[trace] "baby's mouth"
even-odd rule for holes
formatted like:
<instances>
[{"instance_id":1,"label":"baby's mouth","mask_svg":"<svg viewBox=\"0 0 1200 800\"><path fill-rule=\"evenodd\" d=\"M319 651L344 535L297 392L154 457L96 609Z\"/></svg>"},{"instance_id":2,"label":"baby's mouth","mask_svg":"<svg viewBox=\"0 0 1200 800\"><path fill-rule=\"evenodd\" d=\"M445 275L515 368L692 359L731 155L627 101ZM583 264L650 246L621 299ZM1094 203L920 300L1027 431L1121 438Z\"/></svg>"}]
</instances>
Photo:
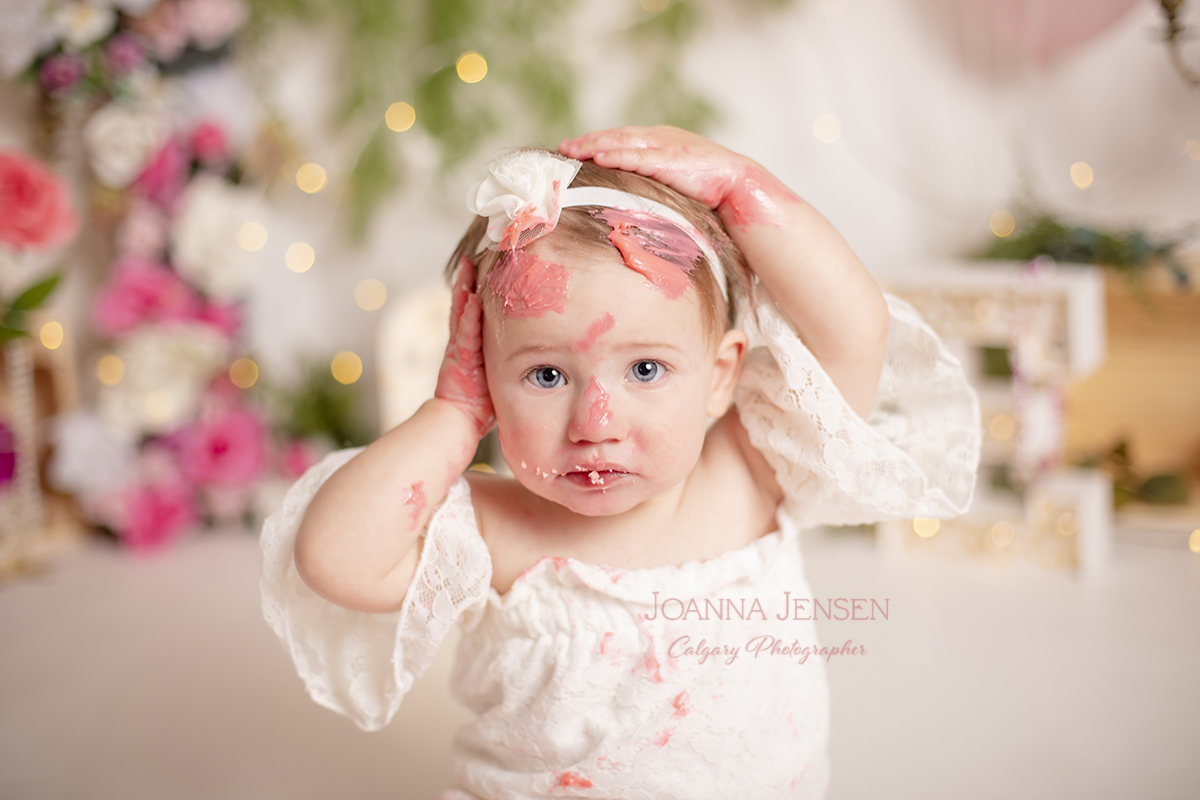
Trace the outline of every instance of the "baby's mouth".
<instances>
[{"instance_id":1,"label":"baby's mouth","mask_svg":"<svg viewBox=\"0 0 1200 800\"><path fill-rule=\"evenodd\" d=\"M608 487L632 475L632 473L606 465L598 465L594 467L583 465L576 465L573 470L562 473L563 477L572 483L585 488L589 487L600 488Z\"/></svg>"}]
</instances>

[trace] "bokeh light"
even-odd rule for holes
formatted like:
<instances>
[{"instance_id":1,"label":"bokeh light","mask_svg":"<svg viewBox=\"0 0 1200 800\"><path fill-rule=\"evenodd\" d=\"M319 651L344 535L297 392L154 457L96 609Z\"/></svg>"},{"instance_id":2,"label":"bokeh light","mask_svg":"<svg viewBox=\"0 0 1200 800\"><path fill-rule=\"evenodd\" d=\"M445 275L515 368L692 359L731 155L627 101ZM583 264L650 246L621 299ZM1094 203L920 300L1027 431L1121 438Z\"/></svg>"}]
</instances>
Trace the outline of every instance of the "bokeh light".
<instances>
[{"instance_id":1,"label":"bokeh light","mask_svg":"<svg viewBox=\"0 0 1200 800\"><path fill-rule=\"evenodd\" d=\"M310 162L302 165L296 172L296 185L303 191L311 194L320 191L326 184L327 178L325 169L318 164Z\"/></svg>"},{"instance_id":2,"label":"bokeh light","mask_svg":"<svg viewBox=\"0 0 1200 800\"><path fill-rule=\"evenodd\" d=\"M238 243L241 248L249 252L255 252L261 250L266 244L268 237L267 229L259 222L251 221L243 224L240 228L238 234Z\"/></svg>"},{"instance_id":3,"label":"bokeh light","mask_svg":"<svg viewBox=\"0 0 1200 800\"><path fill-rule=\"evenodd\" d=\"M248 358L243 357L236 360L231 366L229 370L229 376L232 383L239 388L243 389L247 389L253 386L256 382L259 375L259 371L255 362Z\"/></svg>"},{"instance_id":4,"label":"bokeh light","mask_svg":"<svg viewBox=\"0 0 1200 800\"><path fill-rule=\"evenodd\" d=\"M1000 414L992 418L989 425L989 430L993 438L998 441L1003 441L1011 438L1015 431L1015 421L1008 415L1004 414Z\"/></svg>"},{"instance_id":5,"label":"bokeh light","mask_svg":"<svg viewBox=\"0 0 1200 800\"><path fill-rule=\"evenodd\" d=\"M1080 161L1071 165L1070 172L1071 179L1075 186L1081 189L1086 189L1092 185L1094 178L1094 173L1092 167L1085 162Z\"/></svg>"},{"instance_id":6,"label":"bokeh light","mask_svg":"<svg viewBox=\"0 0 1200 800\"><path fill-rule=\"evenodd\" d=\"M1192 532L1189 538L1189 549L1194 553L1200 553L1200 527Z\"/></svg>"},{"instance_id":7,"label":"bokeh light","mask_svg":"<svg viewBox=\"0 0 1200 800\"><path fill-rule=\"evenodd\" d=\"M344 351L337 354L331 362L331 369L334 379L343 384L352 384L360 378L363 370L361 359L351 351Z\"/></svg>"},{"instance_id":8,"label":"bokeh light","mask_svg":"<svg viewBox=\"0 0 1200 800\"><path fill-rule=\"evenodd\" d=\"M824 143L833 143L837 141L842 134L842 125L839 119L832 114L822 114L816 118L813 124L813 132L817 139Z\"/></svg>"},{"instance_id":9,"label":"bokeh light","mask_svg":"<svg viewBox=\"0 0 1200 800\"><path fill-rule=\"evenodd\" d=\"M1001 521L994 524L989 531L990 538L998 547L1005 547L1013 543L1016 537L1016 531L1014 526L1010 523L1006 521Z\"/></svg>"},{"instance_id":10,"label":"bokeh light","mask_svg":"<svg viewBox=\"0 0 1200 800\"><path fill-rule=\"evenodd\" d=\"M456 63L456 70L459 78L467 83L476 83L482 80L487 74L488 66L483 56L473 51L468 51L460 55Z\"/></svg>"},{"instance_id":11,"label":"bokeh light","mask_svg":"<svg viewBox=\"0 0 1200 800\"><path fill-rule=\"evenodd\" d=\"M123 377L124 367L122 359L118 356L114 354L108 354L103 356L98 360L96 370L97 379L103 384L109 386L114 386L120 383Z\"/></svg>"},{"instance_id":12,"label":"bokeh light","mask_svg":"<svg viewBox=\"0 0 1200 800\"><path fill-rule=\"evenodd\" d=\"M940 523L938 519L924 518L917 518L913 520L913 528L916 534L923 538L928 538L933 536L940 530Z\"/></svg>"},{"instance_id":13,"label":"bokeh light","mask_svg":"<svg viewBox=\"0 0 1200 800\"><path fill-rule=\"evenodd\" d=\"M415 109L409 104L405 102L397 102L390 105L385 114L385 122L390 129L395 132L404 132L411 128L415 122Z\"/></svg>"},{"instance_id":14,"label":"bokeh light","mask_svg":"<svg viewBox=\"0 0 1200 800\"><path fill-rule=\"evenodd\" d=\"M40 330L39 338L42 345L48 349L53 350L58 348L62 345L64 338L64 330L62 325L56 321L52 321L44 324Z\"/></svg>"},{"instance_id":15,"label":"bokeh light","mask_svg":"<svg viewBox=\"0 0 1200 800\"><path fill-rule=\"evenodd\" d=\"M358 283L354 293L356 304L364 310L373 311L383 306L387 298L387 290L383 283L373 278L367 278Z\"/></svg>"},{"instance_id":16,"label":"bokeh light","mask_svg":"<svg viewBox=\"0 0 1200 800\"><path fill-rule=\"evenodd\" d=\"M310 269L315 262L315 250L305 242L296 242L289 247L285 255L285 263L290 270L297 273L303 273Z\"/></svg>"},{"instance_id":17,"label":"bokeh light","mask_svg":"<svg viewBox=\"0 0 1200 800\"><path fill-rule=\"evenodd\" d=\"M1059 534L1064 537L1069 537L1074 535L1078 529L1078 514L1073 510L1065 512L1058 518L1056 527Z\"/></svg>"},{"instance_id":18,"label":"bokeh light","mask_svg":"<svg viewBox=\"0 0 1200 800\"><path fill-rule=\"evenodd\" d=\"M998 237L1006 237L1010 235L1014 232L1016 225L1015 217L1009 211L1001 209L992 213L989 219L989 226L992 232Z\"/></svg>"}]
</instances>

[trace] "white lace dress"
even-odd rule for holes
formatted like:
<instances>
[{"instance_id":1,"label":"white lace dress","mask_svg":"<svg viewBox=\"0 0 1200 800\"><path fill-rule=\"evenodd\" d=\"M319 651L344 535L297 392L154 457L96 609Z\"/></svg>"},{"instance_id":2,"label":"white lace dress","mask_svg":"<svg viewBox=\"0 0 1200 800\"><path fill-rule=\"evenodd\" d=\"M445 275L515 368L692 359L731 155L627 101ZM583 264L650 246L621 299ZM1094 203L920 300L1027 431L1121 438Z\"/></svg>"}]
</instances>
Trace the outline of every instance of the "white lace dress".
<instances>
[{"instance_id":1,"label":"white lace dress","mask_svg":"<svg viewBox=\"0 0 1200 800\"><path fill-rule=\"evenodd\" d=\"M458 788L446 792L445 800L574 797L605 798L820 798L826 793L829 709L824 660L810 649L818 645L813 621L777 618L789 607L783 598L810 598L797 536L805 525L858 523L899 516L946 517L964 512L971 496L981 440L977 402L957 363L910 306L888 297L891 319L888 352L875 410L865 422L853 412L774 306L764 300L751 334L766 345L752 349L735 399L751 440L769 459L787 496L777 513L778 530L743 548L700 562L635 570L614 569L563 558L542 558L502 596L491 587L491 557L478 531L466 480L458 480L429 523L414 583L401 610L387 615L353 612L329 603L308 589L293 566L293 545L301 517L320 484L359 450L333 452L301 478L263 528L263 606L267 620L286 645L312 698L370 731L386 726L454 623L464 629L451 688L478 717L456 736L453 757Z\"/></svg>"}]
</instances>

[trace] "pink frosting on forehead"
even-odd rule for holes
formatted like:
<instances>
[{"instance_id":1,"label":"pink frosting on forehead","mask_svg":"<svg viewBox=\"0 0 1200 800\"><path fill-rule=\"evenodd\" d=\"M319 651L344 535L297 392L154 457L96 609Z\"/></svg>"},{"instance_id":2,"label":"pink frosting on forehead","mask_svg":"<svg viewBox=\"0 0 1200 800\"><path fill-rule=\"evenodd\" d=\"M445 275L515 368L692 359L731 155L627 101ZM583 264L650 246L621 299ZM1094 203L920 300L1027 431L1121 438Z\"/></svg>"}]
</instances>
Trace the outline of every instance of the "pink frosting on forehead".
<instances>
[{"instance_id":1,"label":"pink frosting on forehead","mask_svg":"<svg viewBox=\"0 0 1200 800\"><path fill-rule=\"evenodd\" d=\"M606 208L593 213L613 229L608 237L621 254L626 265L644 276L650 284L672 299L679 297L689 286L689 275L701 255L700 247L690 236L671 223L648 214L613 208Z\"/></svg>"},{"instance_id":2,"label":"pink frosting on forehead","mask_svg":"<svg viewBox=\"0 0 1200 800\"><path fill-rule=\"evenodd\" d=\"M501 314L507 317L536 317L547 311L564 312L568 297L568 270L561 264L540 259L537 255L525 249L505 251L486 279L486 285L502 302Z\"/></svg>"}]
</instances>

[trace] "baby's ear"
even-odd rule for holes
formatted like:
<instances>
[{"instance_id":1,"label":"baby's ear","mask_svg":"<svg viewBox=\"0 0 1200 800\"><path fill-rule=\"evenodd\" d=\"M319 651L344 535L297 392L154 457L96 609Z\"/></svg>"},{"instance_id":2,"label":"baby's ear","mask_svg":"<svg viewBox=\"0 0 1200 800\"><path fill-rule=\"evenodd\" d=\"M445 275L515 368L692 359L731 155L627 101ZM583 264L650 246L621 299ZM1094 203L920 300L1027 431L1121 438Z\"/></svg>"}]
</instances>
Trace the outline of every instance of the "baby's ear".
<instances>
[{"instance_id":1,"label":"baby's ear","mask_svg":"<svg viewBox=\"0 0 1200 800\"><path fill-rule=\"evenodd\" d=\"M729 407L748 347L748 338L742 330L733 329L726 332L718 344L711 386L706 411L709 417L718 418L724 415Z\"/></svg>"}]
</instances>

